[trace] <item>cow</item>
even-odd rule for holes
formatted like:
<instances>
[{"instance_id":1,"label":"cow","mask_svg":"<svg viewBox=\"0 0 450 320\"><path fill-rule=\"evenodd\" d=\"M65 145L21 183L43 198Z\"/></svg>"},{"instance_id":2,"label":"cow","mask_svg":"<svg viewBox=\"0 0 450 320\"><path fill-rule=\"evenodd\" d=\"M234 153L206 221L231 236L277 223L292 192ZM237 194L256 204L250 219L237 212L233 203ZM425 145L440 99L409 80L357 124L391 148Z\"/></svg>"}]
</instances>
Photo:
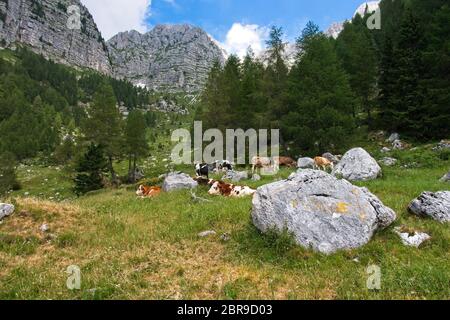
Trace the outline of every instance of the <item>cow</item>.
<instances>
[{"instance_id":1,"label":"cow","mask_svg":"<svg viewBox=\"0 0 450 320\"><path fill-rule=\"evenodd\" d=\"M233 166L230 161L226 160L217 160L214 165L216 170L220 172L220 171L224 172L225 171L233 171Z\"/></svg>"},{"instance_id":2,"label":"cow","mask_svg":"<svg viewBox=\"0 0 450 320\"><path fill-rule=\"evenodd\" d=\"M197 182L200 186L212 186L216 181L212 179L208 179L203 177L194 177L193 180Z\"/></svg>"},{"instance_id":3,"label":"cow","mask_svg":"<svg viewBox=\"0 0 450 320\"><path fill-rule=\"evenodd\" d=\"M256 172L257 168L270 168L272 165L272 161L271 159L267 157L262 157L257 156L253 157L251 162L252 166L252 174L254 174Z\"/></svg>"},{"instance_id":4,"label":"cow","mask_svg":"<svg viewBox=\"0 0 450 320\"><path fill-rule=\"evenodd\" d=\"M331 168L332 171L334 168L334 163L327 159L322 157L315 157L314 160L315 166L314 164L315 169L317 169L325 171L328 169L326 168Z\"/></svg>"},{"instance_id":5,"label":"cow","mask_svg":"<svg viewBox=\"0 0 450 320\"><path fill-rule=\"evenodd\" d=\"M274 160L275 164L276 162L279 167L285 167L292 168L297 167L297 162L293 159L289 157L275 157Z\"/></svg>"},{"instance_id":6,"label":"cow","mask_svg":"<svg viewBox=\"0 0 450 320\"><path fill-rule=\"evenodd\" d=\"M206 177L209 179L210 166L207 164L196 164L195 168L196 176L199 177Z\"/></svg>"},{"instance_id":7,"label":"cow","mask_svg":"<svg viewBox=\"0 0 450 320\"><path fill-rule=\"evenodd\" d=\"M236 186L232 184L228 184L221 181L216 181L211 187L211 188L208 193L208 194L213 195L221 195L225 197L243 197L252 195L257 191L245 186Z\"/></svg>"},{"instance_id":8,"label":"cow","mask_svg":"<svg viewBox=\"0 0 450 320\"><path fill-rule=\"evenodd\" d=\"M162 190L160 187L150 187L142 185L140 185L136 193L137 196L143 198L150 198L155 197L161 194Z\"/></svg>"}]
</instances>

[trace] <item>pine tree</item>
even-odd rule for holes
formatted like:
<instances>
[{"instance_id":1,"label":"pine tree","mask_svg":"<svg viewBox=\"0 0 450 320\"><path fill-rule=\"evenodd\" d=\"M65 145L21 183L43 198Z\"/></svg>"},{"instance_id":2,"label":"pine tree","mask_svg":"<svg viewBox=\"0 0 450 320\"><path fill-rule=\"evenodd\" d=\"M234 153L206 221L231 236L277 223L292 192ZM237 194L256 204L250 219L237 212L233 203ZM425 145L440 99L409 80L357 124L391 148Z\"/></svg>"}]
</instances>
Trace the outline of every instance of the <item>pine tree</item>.
<instances>
[{"instance_id":1,"label":"pine tree","mask_svg":"<svg viewBox=\"0 0 450 320\"><path fill-rule=\"evenodd\" d=\"M359 101L359 109L352 112L355 118L358 111L363 110L367 112L368 121L370 125L372 120L373 99L376 95L377 73L378 64L375 43L372 35L366 26L366 19L363 19L360 15L356 15L352 22L346 24L344 29L336 41L336 47L338 55L346 72L348 73L351 86Z\"/></svg>"},{"instance_id":2,"label":"pine tree","mask_svg":"<svg viewBox=\"0 0 450 320\"><path fill-rule=\"evenodd\" d=\"M0 195L5 195L8 191L18 189L20 186L17 180L16 171L15 165L16 167L16 160L13 154L9 152L5 152L0 154Z\"/></svg>"},{"instance_id":3,"label":"pine tree","mask_svg":"<svg viewBox=\"0 0 450 320\"><path fill-rule=\"evenodd\" d=\"M75 185L74 188L74 192L79 196L87 193L91 191L102 189L104 187L103 180L103 174L108 166L108 162L104 155L104 151L102 147L91 144L88 149L84 156L80 159L76 167L77 174L74 180Z\"/></svg>"},{"instance_id":4,"label":"pine tree","mask_svg":"<svg viewBox=\"0 0 450 320\"><path fill-rule=\"evenodd\" d=\"M148 145L146 139L146 125L144 117L140 111L134 110L130 112L127 120L125 132L125 145L129 160L129 179L133 184L136 180L137 160L142 157L146 156L148 152Z\"/></svg>"},{"instance_id":5,"label":"pine tree","mask_svg":"<svg viewBox=\"0 0 450 320\"><path fill-rule=\"evenodd\" d=\"M88 141L95 144L103 147L108 159L108 167L111 177L111 182L116 185L118 181L116 173L113 166L113 161L120 153L122 138L122 118L116 105L116 101L112 87L108 83L104 82L99 87L96 93L95 93L93 102L88 112L89 116L85 123L85 128L84 132Z\"/></svg>"},{"instance_id":6,"label":"pine tree","mask_svg":"<svg viewBox=\"0 0 450 320\"><path fill-rule=\"evenodd\" d=\"M265 123L271 127L278 130L281 117L288 112L286 105L286 92L288 73L289 71L284 59L286 47L286 45L283 41L284 29L273 26L270 32L269 39L267 42L268 50L267 67L265 73L263 85L263 91L265 95L267 116L269 123Z\"/></svg>"},{"instance_id":7,"label":"pine tree","mask_svg":"<svg viewBox=\"0 0 450 320\"><path fill-rule=\"evenodd\" d=\"M389 122L393 124L395 130L412 136L420 137L424 128L423 123L423 117L427 115L427 112L423 105L424 97L423 89L420 84L420 79L422 72L421 34L420 27L417 20L410 10L405 15L400 31L398 44L394 51L394 72L397 80L393 91L392 102L393 109L391 113L393 117Z\"/></svg>"},{"instance_id":8,"label":"pine tree","mask_svg":"<svg viewBox=\"0 0 450 320\"><path fill-rule=\"evenodd\" d=\"M351 112L355 101L349 84L348 78L339 61L332 42L322 33L308 31L317 29L309 28L298 41L303 50L289 76L288 99L290 112L282 118L282 128L284 136L301 152L306 152L312 154L318 154L328 151L337 151L338 146L341 146L352 132L354 128Z\"/></svg>"}]
</instances>

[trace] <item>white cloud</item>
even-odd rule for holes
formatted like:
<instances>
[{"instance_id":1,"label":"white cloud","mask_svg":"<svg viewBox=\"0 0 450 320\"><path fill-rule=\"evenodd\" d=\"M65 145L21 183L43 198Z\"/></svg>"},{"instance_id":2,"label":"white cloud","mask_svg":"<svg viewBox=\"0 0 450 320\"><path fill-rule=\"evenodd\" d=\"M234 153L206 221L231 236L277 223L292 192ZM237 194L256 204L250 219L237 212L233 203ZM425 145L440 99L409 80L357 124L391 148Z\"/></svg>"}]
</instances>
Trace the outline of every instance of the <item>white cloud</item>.
<instances>
[{"instance_id":1,"label":"white cloud","mask_svg":"<svg viewBox=\"0 0 450 320\"><path fill-rule=\"evenodd\" d=\"M268 29L254 24L250 24L244 25L240 23L234 23L230 30L228 31L225 42L223 46L227 51L229 53L238 55L240 57L244 57L246 54L250 46L257 56L265 49L265 41L268 35Z\"/></svg>"},{"instance_id":2,"label":"white cloud","mask_svg":"<svg viewBox=\"0 0 450 320\"><path fill-rule=\"evenodd\" d=\"M146 32L148 27L145 21L146 17L149 15L151 3L152 0L80 0L88 9L93 16L96 23L102 34L105 39L109 39L117 33L133 29L142 32Z\"/></svg>"}]
</instances>

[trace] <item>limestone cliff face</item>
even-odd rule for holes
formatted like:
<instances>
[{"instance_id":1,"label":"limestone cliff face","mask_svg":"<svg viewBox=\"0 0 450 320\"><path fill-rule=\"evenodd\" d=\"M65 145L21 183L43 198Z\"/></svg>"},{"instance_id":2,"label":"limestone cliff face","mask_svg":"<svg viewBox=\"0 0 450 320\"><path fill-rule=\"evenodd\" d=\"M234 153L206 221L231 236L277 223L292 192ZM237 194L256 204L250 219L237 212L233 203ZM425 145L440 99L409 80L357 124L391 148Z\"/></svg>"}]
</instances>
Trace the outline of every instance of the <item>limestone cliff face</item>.
<instances>
[{"instance_id":1,"label":"limestone cliff face","mask_svg":"<svg viewBox=\"0 0 450 320\"><path fill-rule=\"evenodd\" d=\"M0 46L5 47L13 47L19 44L26 45L35 52L55 61L73 66L90 68L106 74L112 74L111 68L106 45L89 11L77 0L0 0ZM67 25L69 17L67 10L72 4L80 8L80 29L70 29Z\"/></svg>"},{"instance_id":2,"label":"limestone cliff face","mask_svg":"<svg viewBox=\"0 0 450 320\"><path fill-rule=\"evenodd\" d=\"M146 34L141 34L136 31L124 32L115 36L107 42L110 58L115 75L119 78L125 78L137 85L145 86L151 89L159 90L192 92L197 91L203 86L207 78L210 68L215 60L224 61L224 52L208 34L201 29L190 25L159 25Z\"/></svg>"}]
</instances>

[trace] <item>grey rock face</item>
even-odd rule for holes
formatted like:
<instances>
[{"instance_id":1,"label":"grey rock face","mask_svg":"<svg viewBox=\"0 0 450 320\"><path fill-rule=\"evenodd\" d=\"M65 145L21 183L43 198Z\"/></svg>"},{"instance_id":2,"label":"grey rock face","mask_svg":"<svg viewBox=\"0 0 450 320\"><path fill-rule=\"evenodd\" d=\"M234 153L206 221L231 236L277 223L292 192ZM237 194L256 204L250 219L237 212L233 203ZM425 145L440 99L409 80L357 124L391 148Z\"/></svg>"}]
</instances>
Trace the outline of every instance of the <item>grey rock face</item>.
<instances>
[{"instance_id":1,"label":"grey rock face","mask_svg":"<svg viewBox=\"0 0 450 320\"><path fill-rule=\"evenodd\" d=\"M382 172L381 168L378 164L375 159L372 158L368 152L361 148L356 148L349 151L344 155L342 159L333 171L333 175L337 176L341 176L345 179L352 181L364 181L373 180L381 176Z\"/></svg>"},{"instance_id":2,"label":"grey rock face","mask_svg":"<svg viewBox=\"0 0 450 320\"><path fill-rule=\"evenodd\" d=\"M335 22L330 25L330 26L326 31L325 33L326 35L335 39L337 39L340 34L344 29L344 22Z\"/></svg>"},{"instance_id":3,"label":"grey rock face","mask_svg":"<svg viewBox=\"0 0 450 320\"><path fill-rule=\"evenodd\" d=\"M421 196L411 202L409 206L409 211L414 214L431 218L442 223L450 222L450 191L444 191L442 192L433 193L431 192L425 192L421 194Z\"/></svg>"},{"instance_id":4,"label":"grey rock face","mask_svg":"<svg viewBox=\"0 0 450 320\"><path fill-rule=\"evenodd\" d=\"M324 172L311 170L304 170L292 175L286 180L266 185L258 189L253 199L253 209L252 214L254 225L263 232L274 230L280 231L287 230L294 235L296 242L300 245L326 254L330 254L339 250L357 248L368 243L377 230L388 227L396 218L395 212L382 204L380 200L366 189L354 186L347 181L338 179Z\"/></svg>"},{"instance_id":5,"label":"grey rock face","mask_svg":"<svg viewBox=\"0 0 450 320\"><path fill-rule=\"evenodd\" d=\"M188 175L183 173L169 173L165 178L163 185L163 191L168 192L174 191L176 190L189 189L196 188L199 184Z\"/></svg>"},{"instance_id":6,"label":"grey rock face","mask_svg":"<svg viewBox=\"0 0 450 320\"><path fill-rule=\"evenodd\" d=\"M27 46L37 53L56 62L74 66L91 68L105 74L111 74L111 70L106 45L89 11L77 0L11 0L6 3L0 0L0 11L6 13L4 21L0 20L0 40L4 47L14 47L19 43ZM67 8L72 5L80 7L81 21L81 30L67 28L68 17Z\"/></svg>"},{"instance_id":7,"label":"grey rock face","mask_svg":"<svg viewBox=\"0 0 450 320\"><path fill-rule=\"evenodd\" d=\"M311 158L307 158L308 157L304 158L300 158L298 161L298 168L303 169L313 169L315 164L314 160Z\"/></svg>"},{"instance_id":8,"label":"grey rock face","mask_svg":"<svg viewBox=\"0 0 450 320\"><path fill-rule=\"evenodd\" d=\"M224 61L224 53L212 38L200 28L188 25L159 25L145 35L135 31L120 33L107 42L112 64L117 78L125 78L137 85L145 86L151 89L159 90L192 92L197 91L203 86L206 81L210 68L216 59L222 62Z\"/></svg>"},{"instance_id":9,"label":"grey rock face","mask_svg":"<svg viewBox=\"0 0 450 320\"><path fill-rule=\"evenodd\" d=\"M440 179L441 182L450 182L450 172L449 172Z\"/></svg>"},{"instance_id":10,"label":"grey rock face","mask_svg":"<svg viewBox=\"0 0 450 320\"><path fill-rule=\"evenodd\" d=\"M250 177L249 176L247 171L237 172L239 171L228 171L222 178L222 180L229 180L233 182L239 182L245 180L246 180Z\"/></svg>"},{"instance_id":11,"label":"grey rock face","mask_svg":"<svg viewBox=\"0 0 450 320\"><path fill-rule=\"evenodd\" d=\"M382 159L381 158L380 163L386 166L393 166L397 164L398 160L394 158L386 157Z\"/></svg>"},{"instance_id":12,"label":"grey rock face","mask_svg":"<svg viewBox=\"0 0 450 320\"><path fill-rule=\"evenodd\" d=\"M15 209L15 208L13 205L9 204L0 203L0 220L1 220L6 217L9 216L14 213Z\"/></svg>"}]
</instances>

